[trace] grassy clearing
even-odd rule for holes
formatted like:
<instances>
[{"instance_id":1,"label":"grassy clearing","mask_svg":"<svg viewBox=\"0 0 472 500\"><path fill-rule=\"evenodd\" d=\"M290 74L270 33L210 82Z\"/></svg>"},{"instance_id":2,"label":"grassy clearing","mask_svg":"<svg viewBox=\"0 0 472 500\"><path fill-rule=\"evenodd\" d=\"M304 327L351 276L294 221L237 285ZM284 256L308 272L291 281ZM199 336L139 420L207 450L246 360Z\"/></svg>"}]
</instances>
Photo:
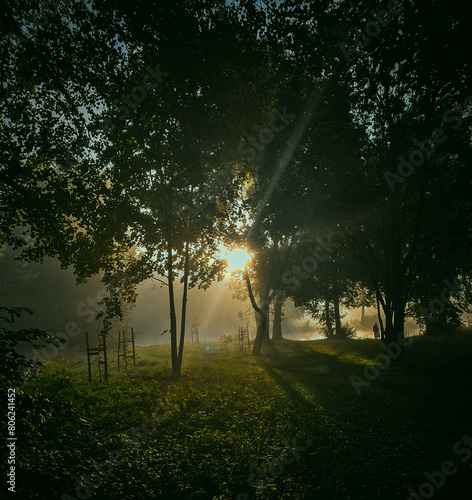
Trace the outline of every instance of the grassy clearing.
<instances>
[{"instance_id":1,"label":"grassy clearing","mask_svg":"<svg viewBox=\"0 0 472 500\"><path fill-rule=\"evenodd\" d=\"M451 449L465 435L472 435L472 335L458 335L448 339L413 338L404 365L391 365L357 395L349 378L352 374L363 376L364 369L381 352L379 340L285 342L269 350L261 360L218 343L186 346L182 380L170 382L169 345L137 348L137 366L117 372L112 365L109 383L87 382L84 359L67 368L56 362L47 367L36 380L23 388L24 434L28 437L21 452L20 498L61 498L62 493L107 499L128 498L221 499L270 498L408 499L408 487L418 488L426 479L423 473L437 471L445 460L452 459L459 469L436 493L434 498L453 499L472 497L472 459L464 462ZM99 469L93 480L101 486L74 491L77 485ZM43 414L37 409L46 403ZM133 437L133 427L141 434ZM111 458L114 451L120 462Z\"/></svg>"}]
</instances>

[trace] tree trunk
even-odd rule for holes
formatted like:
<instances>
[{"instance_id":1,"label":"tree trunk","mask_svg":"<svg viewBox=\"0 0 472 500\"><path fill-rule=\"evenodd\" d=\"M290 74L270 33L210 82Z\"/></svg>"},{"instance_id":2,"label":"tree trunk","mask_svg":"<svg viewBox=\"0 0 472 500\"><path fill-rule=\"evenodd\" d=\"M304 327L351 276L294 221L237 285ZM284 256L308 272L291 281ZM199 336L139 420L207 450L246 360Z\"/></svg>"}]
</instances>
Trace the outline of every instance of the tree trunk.
<instances>
[{"instance_id":1,"label":"tree trunk","mask_svg":"<svg viewBox=\"0 0 472 500\"><path fill-rule=\"evenodd\" d=\"M438 336L444 333L447 329L446 315L444 313L438 316L433 316L432 321L425 318L425 330L424 335L429 337Z\"/></svg>"},{"instance_id":2,"label":"tree trunk","mask_svg":"<svg viewBox=\"0 0 472 500\"><path fill-rule=\"evenodd\" d=\"M277 341L283 340L282 331L282 308L283 300L276 300L275 304L274 317L273 329L272 340Z\"/></svg>"},{"instance_id":3,"label":"tree trunk","mask_svg":"<svg viewBox=\"0 0 472 500\"><path fill-rule=\"evenodd\" d=\"M167 248L167 263L168 285L170 315L171 352L172 376L178 378L179 374L179 368L177 348L177 329L176 314L174 293L173 282L174 282L173 269L172 243L169 237Z\"/></svg>"},{"instance_id":4,"label":"tree trunk","mask_svg":"<svg viewBox=\"0 0 472 500\"><path fill-rule=\"evenodd\" d=\"M261 311L260 316L260 321L259 325L257 329L256 336L254 342L252 354L255 356L261 356L262 344L263 344L265 329L267 321L267 318Z\"/></svg>"},{"instance_id":5,"label":"tree trunk","mask_svg":"<svg viewBox=\"0 0 472 500\"><path fill-rule=\"evenodd\" d=\"M404 335L404 331L405 311L406 305L405 301L401 298L397 297L394 306L394 319L392 341L396 343L400 349L400 353L399 360L403 360L405 353L405 348L403 344Z\"/></svg>"},{"instance_id":6,"label":"tree trunk","mask_svg":"<svg viewBox=\"0 0 472 500\"><path fill-rule=\"evenodd\" d=\"M247 268L246 264L244 274L250 300L253 308L259 315L259 323L258 321L256 336L254 342L252 354L260 357L268 318L268 310L269 304L265 305L266 310L260 308L256 303L253 293L251 285Z\"/></svg>"},{"instance_id":7,"label":"tree trunk","mask_svg":"<svg viewBox=\"0 0 472 500\"><path fill-rule=\"evenodd\" d=\"M334 305L335 325L335 332L336 330L335 337L337 339L344 339L345 335L343 331L342 330L341 318L340 313L340 309L339 296L336 294L333 300Z\"/></svg>"},{"instance_id":8,"label":"tree trunk","mask_svg":"<svg viewBox=\"0 0 472 500\"><path fill-rule=\"evenodd\" d=\"M430 314L429 319L425 317L425 328L424 335L430 337L439 335L441 331L441 327L444 326L441 322L441 318L445 316L445 312L440 316Z\"/></svg>"},{"instance_id":9,"label":"tree trunk","mask_svg":"<svg viewBox=\"0 0 472 500\"><path fill-rule=\"evenodd\" d=\"M401 358L403 357L404 351L403 345L398 340L404 338L404 323L406 302L404 298L405 294L405 270L402 264L402 253L401 236L402 232L400 212L400 204L396 202L393 206L392 256L392 274L391 278L392 290L392 302L391 306L392 314L392 323L390 333L387 337L387 341L397 343L401 350Z\"/></svg>"},{"instance_id":10,"label":"tree trunk","mask_svg":"<svg viewBox=\"0 0 472 500\"><path fill-rule=\"evenodd\" d=\"M264 314L266 318L264 333L263 338L263 344L270 344L270 304L271 300L269 296L269 290L265 287L263 287L261 292L259 295L259 302L261 305L260 307Z\"/></svg>"},{"instance_id":11,"label":"tree trunk","mask_svg":"<svg viewBox=\"0 0 472 500\"><path fill-rule=\"evenodd\" d=\"M266 299L263 303L262 309L264 314L266 318L264 333L263 338L263 344L267 345L267 344L271 343L269 334L270 326L270 303L269 299Z\"/></svg>"},{"instance_id":12,"label":"tree trunk","mask_svg":"<svg viewBox=\"0 0 472 500\"><path fill-rule=\"evenodd\" d=\"M178 356L178 370L176 370L175 376L176 378L180 377L182 364L184 345L185 336L186 316L187 296L188 292L188 281L189 259L189 244L187 239L185 246L185 258L184 269L183 292L182 300L181 323L181 328L179 349Z\"/></svg>"},{"instance_id":13,"label":"tree trunk","mask_svg":"<svg viewBox=\"0 0 472 500\"><path fill-rule=\"evenodd\" d=\"M393 321L393 315L391 307L391 301L389 297L386 297L383 306L385 318L385 330L384 337L386 342L391 342L394 336Z\"/></svg>"},{"instance_id":14,"label":"tree trunk","mask_svg":"<svg viewBox=\"0 0 472 500\"><path fill-rule=\"evenodd\" d=\"M328 298L326 298L325 301L325 318L328 335L328 339L332 339L334 336L333 328L332 326L330 312L330 302Z\"/></svg>"},{"instance_id":15,"label":"tree trunk","mask_svg":"<svg viewBox=\"0 0 472 500\"><path fill-rule=\"evenodd\" d=\"M379 322L381 333L381 341L384 341L385 339L385 331L383 322L381 314L379 294L379 292L376 292L376 296L377 312Z\"/></svg>"},{"instance_id":16,"label":"tree trunk","mask_svg":"<svg viewBox=\"0 0 472 500\"><path fill-rule=\"evenodd\" d=\"M360 319L361 324L364 324L365 309L365 305L363 303L361 306L361 321Z\"/></svg>"}]
</instances>

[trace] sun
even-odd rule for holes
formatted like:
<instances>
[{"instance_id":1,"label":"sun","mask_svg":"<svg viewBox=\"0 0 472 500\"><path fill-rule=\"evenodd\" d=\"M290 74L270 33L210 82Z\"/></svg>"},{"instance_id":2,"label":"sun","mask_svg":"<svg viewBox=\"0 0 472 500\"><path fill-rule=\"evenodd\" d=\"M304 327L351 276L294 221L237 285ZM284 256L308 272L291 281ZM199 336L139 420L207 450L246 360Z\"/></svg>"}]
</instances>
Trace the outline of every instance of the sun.
<instances>
[{"instance_id":1,"label":"sun","mask_svg":"<svg viewBox=\"0 0 472 500\"><path fill-rule=\"evenodd\" d=\"M221 247L220 250L222 257L226 259L228 263L228 272L239 270L244 270L245 266L252 258L249 251L239 248L234 248L232 251L225 247Z\"/></svg>"},{"instance_id":2,"label":"sun","mask_svg":"<svg viewBox=\"0 0 472 500\"><path fill-rule=\"evenodd\" d=\"M230 269L233 270L244 269L246 263L250 261L251 257L247 251L240 249L235 249L229 252L227 259L229 264Z\"/></svg>"}]
</instances>

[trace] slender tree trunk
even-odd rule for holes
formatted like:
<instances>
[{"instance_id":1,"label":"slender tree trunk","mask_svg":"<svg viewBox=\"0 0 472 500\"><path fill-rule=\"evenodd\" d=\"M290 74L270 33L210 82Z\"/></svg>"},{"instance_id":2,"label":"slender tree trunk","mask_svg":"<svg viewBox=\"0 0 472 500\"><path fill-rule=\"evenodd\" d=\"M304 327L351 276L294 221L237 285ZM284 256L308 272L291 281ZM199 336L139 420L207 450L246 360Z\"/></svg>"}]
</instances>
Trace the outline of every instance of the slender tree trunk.
<instances>
[{"instance_id":1,"label":"slender tree trunk","mask_svg":"<svg viewBox=\"0 0 472 500\"><path fill-rule=\"evenodd\" d=\"M401 342L404 338L404 330L405 312L406 304L403 298L397 297L395 301L394 308L394 316L392 340L393 342L397 343L400 349L400 353L399 360L403 360L405 355L405 348Z\"/></svg>"},{"instance_id":2,"label":"slender tree trunk","mask_svg":"<svg viewBox=\"0 0 472 500\"><path fill-rule=\"evenodd\" d=\"M263 313L266 318L264 333L263 338L263 344L267 345L270 344L270 304L271 300L269 296L269 290L264 286L261 293L259 295L259 302L261 305L260 307Z\"/></svg>"},{"instance_id":3,"label":"slender tree trunk","mask_svg":"<svg viewBox=\"0 0 472 500\"><path fill-rule=\"evenodd\" d=\"M430 316L429 320L426 316L424 319L425 324L425 328L424 335L427 336L432 336L434 335L435 325L434 326L435 320L434 322L435 318ZM428 310L428 303L429 297L428 299L422 298L420 301L420 308L426 310Z\"/></svg>"},{"instance_id":4,"label":"slender tree trunk","mask_svg":"<svg viewBox=\"0 0 472 500\"><path fill-rule=\"evenodd\" d=\"M376 295L377 313L380 327L381 333L381 340L384 341L385 339L385 331L383 322L381 314L380 303L379 292L377 292Z\"/></svg>"},{"instance_id":5,"label":"slender tree trunk","mask_svg":"<svg viewBox=\"0 0 472 500\"><path fill-rule=\"evenodd\" d=\"M182 362L183 356L185 336L186 316L187 299L188 289L188 279L189 257L189 244L188 239L185 244L185 258L184 269L183 292L182 300L181 323L181 328L179 349L178 356L178 374L176 374L176 377L180 377L181 373Z\"/></svg>"},{"instance_id":6,"label":"slender tree trunk","mask_svg":"<svg viewBox=\"0 0 472 500\"><path fill-rule=\"evenodd\" d=\"M365 306L363 303L361 306L361 324L365 323L364 322L365 310Z\"/></svg>"},{"instance_id":7,"label":"slender tree trunk","mask_svg":"<svg viewBox=\"0 0 472 500\"><path fill-rule=\"evenodd\" d=\"M171 345L171 351L172 373L173 376L178 377L179 375L178 361L177 344L177 327L175 303L174 291L173 284L174 280L173 271L173 258L172 253L173 249L170 237L167 246L167 264L168 286L170 313L170 323Z\"/></svg>"},{"instance_id":8,"label":"slender tree trunk","mask_svg":"<svg viewBox=\"0 0 472 500\"><path fill-rule=\"evenodd\" d=\"M272 338L273 341L278 341L283 340L282 331L282 310L283 300L276 300L275 304L274 315L273 331Z\"/></svg>"},{"instance_id":9,"label":"slender tree trunk","mask_svg":"<svg viewBox=\"0 0 472 500\"><path fill-rule=\"evenodd\" d=\"M388 305L386 312L385 310L386 318L386 325L385 340L388 342L398 342L398 335L403 334L404 328L405 311L406 303L402 296L394 296L389 302L385 301Z\"/></svg>"},{"instance_id":10,"label":"slender tree trunk","mask_svg":"<svg viewBox=\"0 0 472 500\"><path fill-rule=\"evenodd\" d=\"M336 294L333 300L334 305L335 325L336 335L335 333L335 338L340 339L346 338L342 329L340 310L340 307L339 296Z\"/></svg>"},{"instance_id":11,"label":"slender tree trunk","mask_svg":"<svg viewBox=\"0 0 472 500\"><path fill-rule=\"evenodd\" d=\"M385 338L386 343L387 342L391 342L393 340L394 336L394 332L393 321L391 313L389 312L386 316Z\"/></svg>"},{"instance_id":12,"label":"slender tree trunk","mask_svg":"<svg viewBox=\"0 0 472 500\"><path fill-rule=\"evenodd\" d=\"M391 304L391 300L389 297L385 297L383 308L384 313L385 317L385 332L384 336L386 342L391 342L394 335L393 330L393 314Z\"/></svg>"},{"instance_id":13,"label":"slender tree trunk","mask_svg":"<svg viewBox=\"0 0 472 500\"><path fill-rule=\"evenodd\" d=\"M406 301L405 300L405 270L402 263L403 259L402 254L401 236L402 232L400 212L400 203L394 203L393 208L392 255L392 277L391 281L392 287L391 305L392 313L392 323L390 333L387 337L388 341L397 343L400 346L402 358L404 353L403 346L397 341L404 338L404 325Z\"/></svg>"},{"instance_id":14,"label":"slender tree trunk","mask_svg":"<svg viewBox=\"0 0 472 500\"><path fill-rule=\"evenodd\" d=\"M263 344L267 345L271 343L270 336L270 303L269 299L267 299L263 302L262 309L263 313L266 319L264 332L263 339Z\"/></svg>"},{"instance_id":15,"label":"slender tree trunk","mask_svg":"<svg viewBox=\"0 0 472 500\"><path fill-rule=\"evenodd\" d=\"M394 333L395 335L394 340L397 340L398 335L404 333L405 309L405 302L401 299L397 299L394 308L394 319L393 323L394 329Z\"/></svg>"},{"instance_id":16,"label":"slender tree trunk","mask_svg":"<svg viewBox=\"0 0 472 500\"><path fill-rule=\"evenodd\" d=\"M326 298L325 301L325 318L327 329L328 335L328 339L332 339L334 336L334 334L331 320L330 309L330 302L328 298Z\"/></svg>"}]
</instances>

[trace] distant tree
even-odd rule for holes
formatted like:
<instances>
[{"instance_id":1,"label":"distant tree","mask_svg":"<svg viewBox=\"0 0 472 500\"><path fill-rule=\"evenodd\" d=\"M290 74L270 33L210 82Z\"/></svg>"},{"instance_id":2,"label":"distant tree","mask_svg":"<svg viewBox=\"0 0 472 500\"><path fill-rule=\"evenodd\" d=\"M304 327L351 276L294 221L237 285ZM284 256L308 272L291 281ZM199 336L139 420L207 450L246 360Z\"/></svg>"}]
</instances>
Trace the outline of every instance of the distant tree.
<instances>
[{"instance_id":1,"label":"distant tree","mask_svg":"<svg viewBox=\"0 0 472 500\"><path fill-rule=\"evenodd\" d=\"M352 263L349 259L350 255L345 248L335 241L336 251L331 253L314 252L317 258L313 257L313 249L317 243L313 231L307 231L294 253L294 260L298 262L298 266L293 268L292 272L294 276L287 288L286 293L293 298L296 306L304 306L309 313L322 325L327 338L332 339L345 339L348 335L352 336L351 330L342 322L343 314L343 309L353 304L353 294L356 286L352 269Z\"/></svg>"}]
</instances>

